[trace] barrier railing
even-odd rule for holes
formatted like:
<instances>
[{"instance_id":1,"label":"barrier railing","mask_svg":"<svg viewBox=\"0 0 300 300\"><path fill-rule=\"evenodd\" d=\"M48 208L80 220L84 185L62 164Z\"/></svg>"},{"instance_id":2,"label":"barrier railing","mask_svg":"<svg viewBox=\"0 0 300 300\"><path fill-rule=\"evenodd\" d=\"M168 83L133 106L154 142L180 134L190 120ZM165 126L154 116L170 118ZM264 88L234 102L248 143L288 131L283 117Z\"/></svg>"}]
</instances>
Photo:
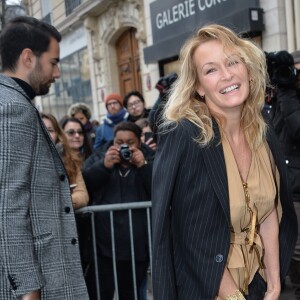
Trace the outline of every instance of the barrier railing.
<instances>
[{"instance_id":1,"label":"barrier railing","mask_svg":"<svg viewBox=\"0 0 300 300\"><path fill-rule=\"evenodd\" d=\"M114 230L114 212L127 210L128 212L129 223L130 245L131 253L132 269L134 289L134 299L138 300L138 292L136 283L135 260L133 233L132 214L132 210L142 209L146 209L147 220L147 224L148 240L149 250L150 266L152 266L152 254L151 225L150 210L152 205L150 200L143 202L136 202L115 204L103 205L95 205L89 206L76 210L76 214L90 214L91 218L92 236L92 243L94 258L95 275L96 283L96 288L97 300L101 300L100 295L99 276L98 263L96 243L95 215L96 213L103 212L109 212L110 216L111 239L112 243L112 251L113 267L115 290L115 299L119 300L116 257L115 239Z\"/></svg>"}]
</instances>

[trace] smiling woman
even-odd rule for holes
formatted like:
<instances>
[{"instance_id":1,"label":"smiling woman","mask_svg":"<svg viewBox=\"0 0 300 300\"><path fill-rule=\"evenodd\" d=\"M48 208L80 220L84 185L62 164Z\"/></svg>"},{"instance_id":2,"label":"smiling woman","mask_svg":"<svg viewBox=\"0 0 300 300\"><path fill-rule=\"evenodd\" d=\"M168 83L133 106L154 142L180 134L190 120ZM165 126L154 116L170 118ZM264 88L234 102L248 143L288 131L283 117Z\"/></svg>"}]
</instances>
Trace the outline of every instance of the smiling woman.
<instances>
[{"instance_id":1,"label":"smiling woman","mask_svg":"<svg viewBox=\"0 0 300 300\"><path fill-rule=\"evenodd\" d=\"M180 75L174 85L164 111L164 120L159 129L158 145L153 168L152 211L153 233L153 290L155 299L173 300L192 299L279 299L281 282L285 278L295 244L297 223L287 183L287 174L274 131L268 126L262 112L266 82L266 66L264 52L250 41L241 38L228 28L216 24L212 24L199 29L196 35L187 41L180 52L181 69Z\"/></svg>"},{"instance_id":2,"label":"smiling woman","mask_svg":"<svg viewBox=\"0 0 300 300\"><path fill-rule=\"evenodd\" d=\"M84 162L87 157L89 157L92 152L92 148L91 143L86 133L83 125L78 119L74 118L67 118L63 121L62 125L62 129L63 129L65 133L67 138L68 144L72 151L76 154L78 158L80 158L82 163Z\"/></svg>"}]
</instances>

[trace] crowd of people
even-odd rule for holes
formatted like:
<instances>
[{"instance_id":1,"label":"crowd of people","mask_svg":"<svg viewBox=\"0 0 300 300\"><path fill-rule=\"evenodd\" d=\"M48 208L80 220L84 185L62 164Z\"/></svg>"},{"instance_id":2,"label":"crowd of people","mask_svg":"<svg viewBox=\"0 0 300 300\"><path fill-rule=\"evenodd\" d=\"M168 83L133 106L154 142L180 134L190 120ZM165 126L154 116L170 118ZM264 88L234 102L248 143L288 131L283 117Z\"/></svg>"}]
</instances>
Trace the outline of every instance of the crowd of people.
<instances>
[{"instance_id":1,"label":"crowd of people","mask_svg":"<svg viewBox=\"0 0 300 300\"><path fill-rule=\"evenodd\" d=\"M0 298L30 300L47 299L76 300L97 299L97 286L99 286L101 299L112 300L116 291L122 300L134 299L136 285L139 300L146 300L145 287L148 268L152 268L153 296L155 300L212 299L238 300L279 299L288 272L294 287L296 299L300 299L299 213L300 185L300 70L300 50L290 54L294 76L289 82L270 82L276 85L276 96L273 100L270 114L264 114L265 95L269 77L265 53L254 43L241 37L226 27L215 24L204 26L184 44L180 55L181 67L179 76L173 73L161 78L157 85L160 95L153 108L149 110L140 91L133 91L123 96L117 93L108 94L104 100L107 111L104 119L99 123L93 121L91 108L84 103L74 103L60 121L50 113L38 111L32 102L35 96L48 93L51 83L60 76L58 65L60 34L53 26L29 17L17 17L8 23L0 35L0 50L3 72L0 76L0 211L2 217L0 223ZM90 205L117 204L152 200L153 265L149 267L150 259L146 211L132 211L135 283L133 275L128 213L120 210L114 214L114 234L115 254L112 248L110 215L106 212L95 213L97 267L93 259L93 246L90 239L91 227L75 210ZM114 283L114 266L117 271L118 288ZM99 270L99 278L95 276L95 267Z\"/></svg>"},{"instance_id":2,"label":"crowd of people","mask_svg":"<svg viewBox=\"0 0 300 300\"><path fill-rule=\"evenodd\" d=\"M93 126L91 122L92 113L90 107L83 103L75 103L68 109L68 114L59 121L51 114L41 113L40 115L50 135L63 162L69 177L72 202L74 210L89 205L113 204L146 201L151 200L152 163L155 154L156 144L151 136L152 132L148 118L149 111L145 107L145 101L141 93L134 91L125 95L124 99L118 94L114 93L107 95L105 99L107 114L99 126ZM116 251L118 292L121 299L134 299L134 287L132 270L128 215L126 211L116 212L114 226ZM97 246L98 268L100 272L99 283L101 299L113 299L115 293L111 233L109 213L97 213L95 222ZM134 240L136 285L140 293L140 299L146 299L145 289L141 286L146 282L149 263L147 216L145 211L138 210L133 212L132 217ZM97 299L95 275L95 267L93 259L93 246L90 239L92 230L90 221L78 214L76 219L82 267L88 289L90 299ZM120 150L123 146L128 151L129 157Z\"/></svg>"}]
</instances>

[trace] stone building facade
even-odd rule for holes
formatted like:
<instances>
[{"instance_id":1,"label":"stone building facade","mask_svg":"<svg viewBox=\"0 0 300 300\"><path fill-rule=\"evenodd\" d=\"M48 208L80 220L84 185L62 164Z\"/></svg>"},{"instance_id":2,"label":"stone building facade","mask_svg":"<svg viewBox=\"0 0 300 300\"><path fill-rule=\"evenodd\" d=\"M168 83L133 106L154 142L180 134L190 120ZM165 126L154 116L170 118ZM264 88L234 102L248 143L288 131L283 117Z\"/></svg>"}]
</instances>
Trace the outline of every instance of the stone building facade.
<instances>
[{"instance_id":1,"label":"stone building facade","mask_svg":"<svg viewBox=\"0 0 300 300\"><path fill-rule=\"evenodd\" d=\"M94 118L99 120L106 112L103 100L108 93L115 92L123 95L133 89L138 90L143 93L148 107L153 105L158 96L158 92L154 87L160 77L170 72L179 70L178 56L180 47L184 39L190 35L195 27L201 24L202 19L211 22L221 22L225 20L234 24L236 29L245 28L245 33L257 40L265 51L285 50L292 51L300 48L300 0L254 0L250 1L246 0L23 0L29 14L39 19L43 19L54 25L62 34L63 38L61 45L61 66L62 78L51 88L51 92L42 99L37 99L37 103L41 110L51 112L59 118L66 114L68 107L74 102L86 102L91 106ZM165 17L164 21L167 28L166 34L154 26L156 21L157 14ZM185 20L178 20L177 24L169 18L172 11L178 14L178 8ZM228 10L228 15L225 19L221 12ZM245 15L247 20L241 17L248 13L247 8L250 15ZM259 22L259 27L255 22L256 17ZM251 10L256 8L256 13ZM188 28L184 33L183 28Z\"/></svg>"}]
</instances>

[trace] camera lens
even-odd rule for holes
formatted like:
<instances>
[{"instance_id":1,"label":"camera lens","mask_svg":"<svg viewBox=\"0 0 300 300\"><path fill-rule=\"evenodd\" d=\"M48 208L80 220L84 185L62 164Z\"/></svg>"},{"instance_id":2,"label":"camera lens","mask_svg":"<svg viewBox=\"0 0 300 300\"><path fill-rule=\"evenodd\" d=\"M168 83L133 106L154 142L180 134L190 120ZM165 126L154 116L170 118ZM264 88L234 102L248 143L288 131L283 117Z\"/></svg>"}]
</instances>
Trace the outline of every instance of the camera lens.
<instances>
[{"instance_id":1,"label":"camera lens","mask_svg":"<svg viewBox=\"0 0 300 300\"><path fill-rule=\"evenodd\" d=\"M129 148L128 145L121 145L120 150L120 155L121 159L125 161L129 161L131 159L132 155L132 153Z\"/></svg>"}]
</instances>

